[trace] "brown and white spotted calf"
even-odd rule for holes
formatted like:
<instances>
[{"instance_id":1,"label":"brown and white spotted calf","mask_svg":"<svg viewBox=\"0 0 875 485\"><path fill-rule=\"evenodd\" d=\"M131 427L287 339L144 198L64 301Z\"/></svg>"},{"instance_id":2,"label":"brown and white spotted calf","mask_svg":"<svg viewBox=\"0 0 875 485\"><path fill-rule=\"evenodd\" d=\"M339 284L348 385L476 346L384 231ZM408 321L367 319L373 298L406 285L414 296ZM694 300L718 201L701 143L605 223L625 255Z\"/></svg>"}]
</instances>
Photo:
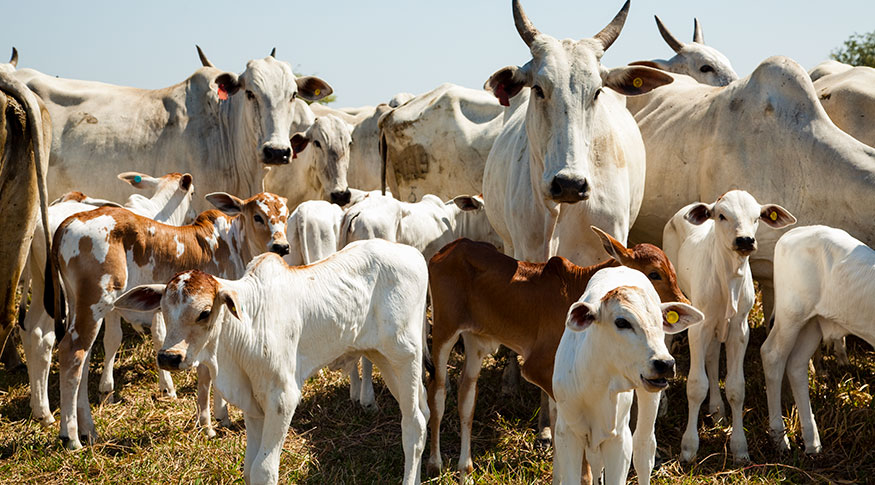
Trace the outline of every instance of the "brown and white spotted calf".
<instances>
[{"instance_id":1,"label":"brown and white spotted calf","mask_svg":"<svg viewBox=\"0 0 875 485\"><path fill-rule=\"evenodd\" d=\"M87 390L87 364L92 346L103 318L118 318L118 312L112 312L114 300L129 287L166 281L183 270L196 269L229 278L241 278L248 262L257 255L269 251L284 255L289 248L285 232L288 215L286 199L269 193L261 193L243 201L226 193L211 193L205 198L220 210L202 212L192 225L176 227L162 224L120 208L106 207L71 216L62 223L55 234L53 242L53 256L58 263L70 308L70 317L66 333L59 346L61 401L60 438L68 449L81 449L80 437L91 440L97 437L91 414ZM203 424L204 412L199 412L199 422Z\"/></svg>"}]
</instances>

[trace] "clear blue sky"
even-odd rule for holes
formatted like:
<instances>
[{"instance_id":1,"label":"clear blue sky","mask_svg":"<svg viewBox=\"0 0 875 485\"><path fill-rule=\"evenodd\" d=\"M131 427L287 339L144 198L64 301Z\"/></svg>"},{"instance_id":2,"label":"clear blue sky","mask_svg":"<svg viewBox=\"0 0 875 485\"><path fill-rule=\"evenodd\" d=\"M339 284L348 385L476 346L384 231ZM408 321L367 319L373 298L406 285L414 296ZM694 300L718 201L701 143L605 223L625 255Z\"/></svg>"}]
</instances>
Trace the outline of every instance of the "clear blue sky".
<instances>
[{"instance_id":1,"label":"clear blue sky","mask_svg":"<svg viewBox=\"0 0 875 485\"><path fill-rule=\"evenodd\" d=\"M383 1L260 2L130 1L54 2L29 0L3 3L4 25L0 33L0 58L7 59L13 45L20 49L19 67L30 67L54 75L148 88L162 88L182 81L200 65L193 45L200 44L216 67L241 73L248 59L266 56L272 47L277 47L277 57L290 63L296 71L318 75L335 87L338 107L380 103L401 91L423 93L446 81L478 89L495 69L525 62L531 57L514 28L509 0ZM787 55L809 70L853 33L875 30L875 0L795 1L761 0L757 1L633 0L625 29L602 61L609 68L642 59L667 58L673 54L659 35L652 16L657 13L673 33L684 42L691 41L694 15L702 22L706 42L726 54L741 77L770 55ZM523 0L523 5L534 24L541 31L560 38L589 38L606 25L622 5L622 1Z\"/></svg>"}]
</instances>

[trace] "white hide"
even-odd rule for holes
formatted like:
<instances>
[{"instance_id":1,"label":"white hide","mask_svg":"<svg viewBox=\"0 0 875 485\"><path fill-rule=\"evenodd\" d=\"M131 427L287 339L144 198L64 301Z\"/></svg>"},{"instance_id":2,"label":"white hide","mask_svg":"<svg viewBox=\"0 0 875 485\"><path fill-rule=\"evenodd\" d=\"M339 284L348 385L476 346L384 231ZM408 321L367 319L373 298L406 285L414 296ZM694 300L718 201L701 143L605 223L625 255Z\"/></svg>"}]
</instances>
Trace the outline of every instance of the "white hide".
<instances>
[{"instance_id":1,"label":"white hide","mask_svg":"<svg viewBox=\"0 0 875 485\"><path fill-rule=\"evenodd\" d=\"M781 412L781 388L785 370L797 405L806 453L820 453L821 444L809 397L808 363L823 338L839 338L849 334L862 338L871 345L875 343L875 250L840 229L823 226L809 226L792 229L779 239L775 249L775 323L761 349L769 411L770 433L780 451L790 450Z\"/></svg>"},{"instance_id":2,"label":"white hide","mask_svg":"<svg viewBox=\"0 0 875 485\"><path fill-rule=\"evenodd\" d=\"M871 122L875 114L875 68L864 66L848 67L837 73L820 77L813 82L818 98L832 121L842 130L868 146L875 146L875 123Z\"/></svg>"}]
</instances>

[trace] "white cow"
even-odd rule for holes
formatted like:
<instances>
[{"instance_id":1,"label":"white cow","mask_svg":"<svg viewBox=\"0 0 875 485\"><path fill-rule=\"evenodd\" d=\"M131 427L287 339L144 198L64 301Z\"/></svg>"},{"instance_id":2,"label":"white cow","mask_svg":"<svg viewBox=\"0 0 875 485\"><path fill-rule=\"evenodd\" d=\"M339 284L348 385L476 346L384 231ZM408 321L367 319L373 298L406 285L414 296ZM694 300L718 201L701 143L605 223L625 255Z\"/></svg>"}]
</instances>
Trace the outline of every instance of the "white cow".
<instances>
[{"instance_id":1,"label":"white cow","mask_svg":"<svg viewBox=\"0 0 875 485\"><path fill-rule=\"evenodd\" d=\"M351 245L330 258L306 268L288 266L276 256L256 257L240 280L225 280L192 270L176 276L166 285L139 286L118 298L116 307L150 311L160 306L168 325L168 335L158 359L161 367L170 370L187 369L201 363L208 365L217 389L244 412L247 437L243 476L248 484L277 483L280 456L288 428L300 399L303 385L313 373L339 359L365 354L380 366L385 382L399 403L402 415L402 439L405 458L403 484L420 483L420 461L425 442L428 411L421 375L423 351L422 328L428 279L426 263L415 249L377 239Z\"/></svg>"},{"instance_id":2,"label":"white cow","mask_svg":"<svg viewBox=\"0 0 875 485\"><path fill-rule=\"evenodd\" d=\"M12 53L10 59L8 63L0 63L0 72L5 72L9 73L15 71L18 61L18 52L16 48L12 46Z\"/></svg>"},{"instance_id":3,"label":"white cow","mask_svg":"<svg viewBox=\"0 0 875 485\"><path fill-rule=\"evenodd\" d=\"M812 81L816 81L822 77L847 71L853 68L853 66L833 60L826 60L817 65L809 71L809 75Z\"/></svg>"},{"instance_id":4,"label":"white cow","mask_svg":"<svg viewBox=\"0 0 875 485\"><path fill-rule=\"evenodd\" d=\"M444 199L460 194L478 193L482 191L484 169L489 152L504 123L504 107L488 92L445 83L430 91L416 97L382 117L379 123L383 157L387 174L387 185L400 200L416 202L428 193Z\"/></svg>"},{"instance_id":5,"label":"white cow","mask_svg":"<svg viewBox=\"0 0 875 485\"><path fill-rule=\"evenodd\" d=\"M718 379L720 344L725 344L727 372L725 387L732 414L731 450L736 461L749 461L748 449L743 427L744 376L743 371L744 357L749 337L747 318L756 298L748 258L757 248L756 234L760 220L777 230L796 222L795 217L778 205L761 205L746 191L734 190L723 195L712 204L694 203L679 210L666 225L663 237L663 249L676 268L679 285L691 302L705 314L705 324L689 330L690 368L687 382L688 422L683 438L680 459L685 462L691 461L698 449L698 413L710 386L709 406L712 413L724 414Z\"/></svg>"},{"instance_id":6,"label":"white cow","mask_svg":"<svg viewBox=\"0 0 875 485\"><path fill-rule=\"evenodd\" d=\"M759 200L775 200L793 209L793 213L803 224L822 224L842 228L868 245L875 245L875 204L860 204L860 194L875 193L875 149L861 143L835 126L822 107L807 73L796 62L784 57L772 57L761 63L751 75L722 88L705 86L686 76L673 75L675 82L642 96L629 98L627 104L635 116L647 149L647 173L644 202L630 237L632 241L659 242L666 223L678 209L695 200L714 200L729 188L743 188ZM771 295L772 259L774 244L783 232L761 224L757 238L760 249L750 257L751 270L763 290L765 315L770 315L773 299Z\"/></svg>"},{"instance_id":7,"label":"white cow","mask_svg":"<svg viewBox=\"0 0 875 485\"><path fill-rule=\"evenodd\" d=\"M392 108L396 108L404 104L415 97L415 95L411 93L405 92L401 92L392 97L387 104Z\"/></svg>"},{"instance_id":8,"label":"white cow","mask_svg":"<svg viewBox=\"0 0 875 485\"><path fill-rule=\"evenodd\" d=\"M631 457L634 461L639 484L649 484L656 448L654 425L659 392L668 386L667 378L675 376L675 362L663 341L664 333L677 333L702 321L704 317L695 307L682 303L662 303L646 275L631 268L619 267L600 270L590 280L584 293L569 309L565 328L556 353L552 382L556 408L553 483L568 485L581 484L581 465L584 453L596 478L604 471L604 484L625 484ZM633 390L638 390L639 409L645 408L646 422L640 412L634 437L628 427Z\"/></svg>"},{"instance_id":9,"label":"white cow","mask_svg":"<svg viewBox=\"0 0 875 485\"><path fill-rule=\"evenodd\" d=\"M349 167L352 126L334 115L317 116L307 129L293 134L290 141L292 148L292 163L271 168L264 181L264 189L283 196L289 200L289 207L295 207L306 200L327 199L338 205L346 205L350 199L350 192L347 183L347 174Z\"/></svg>"},{"instance_id":10,"label":"white cow","mask_svg":"<svg viewBox=\"0 0 875 485\"><path fill-rule=\"evenodd\" d=\"M639 61L630 64L650 66L670 72L689 76L701 83L713 86L726 86L739 78L725 55L713 48L704 44L704 38L698 19L694 19L694 34L692 43L683 43L672 35L657 16L654 16L658 28L663 38L677 55L668 60Z\"/></svg>"},{"instance_id":11,"label":"white cow","mask_svg":"<svg viewBox=\"0 0 875 485\"><path fill-rule=\"evenodd\" d=\"M17 70L13 74L43 99L55 125L65 129L54 130L48 179L50 196L54 197L72 190L79 190L93 196L113 200L124 200L131 191L105 182L106 176L126 169L158 174L179 171L191 173L205 192L227 191L248 196L261 191L265 165L289 163L292 155L289 141L295 97L316 100L332 93L331 87L320 79L308 76L296 79L289 64L269 56L263 59L250 60L241 75L204 66L181 83L163 89L146 90L94 82L59 78L30 69ZM196 210L206 209L207 204L196 200Z\"/></svg>"},{"instance_id":12,"label":"white cow","mask_svg":"<svg viewBox=\"0 0 875 485\"><path fill-rule=\"evenodd\" d=\"M30 400L33 418L43 425L49 425L55 421L50 409L48 397L48 381L52 349L56 338L53 320L45 311L42 305L45 288L44 278L46 250L45 239L41 231L35 231L31 246L28 263L29 269L28 280L23 283L25 290L30 285L32 292L31 305L19 330L27 362L31 395ZM124 206L133 212L170 225L182 225L191 216L191 200L194 190L191 175L174 173L157 178L135 172L118 174L118 178L141 190L152 191L152 198L147 198L139 194L132 194ZM116 203L92 198L78 192L65 195L64 200L49 207L49 227L52 235L65 219L73 214L92 210L100 206L111 205L120 206ZM112 397L114 360L122 339L120 321L116 318L109 318L104 336L105 360L99 388L103 399ZM160 390L170 396L175 396L175 389L171 378L167 372L159 371Z\"/></svg>"},{"instance_id":13,"label":"white cow","mask_svg":"<svg viewBox=\"0 0 875 485\"><path fill-rule=\"evenodd\" d=\"M774 325L761 350L769 409L771 435L780 451L790 450L781 413L781 387L785 369L797 406L806 453L820 453L821 444L808 393L808 363L823 337L841 338L848 334L856 335L875 346L875 250L842 230L823 226L811 226L792 229L779 239L775 249L775 290L776 308Z\"/></svg>"},{"instance_id":14,"label":"white cow","mask_svg":"<svg viewBox=\"0 0 875 485\"><path fill-rule=\"evenodd\" d=\"M817 79L812 78L815 90L820 101L831 120L841 129L860 141L870 146L875 146L875 124L872 120L875 116L875 68L864 66L853 67L846 65L841 65L848 67L840 72L822 76Z\"/></svg>"}]
</instances>

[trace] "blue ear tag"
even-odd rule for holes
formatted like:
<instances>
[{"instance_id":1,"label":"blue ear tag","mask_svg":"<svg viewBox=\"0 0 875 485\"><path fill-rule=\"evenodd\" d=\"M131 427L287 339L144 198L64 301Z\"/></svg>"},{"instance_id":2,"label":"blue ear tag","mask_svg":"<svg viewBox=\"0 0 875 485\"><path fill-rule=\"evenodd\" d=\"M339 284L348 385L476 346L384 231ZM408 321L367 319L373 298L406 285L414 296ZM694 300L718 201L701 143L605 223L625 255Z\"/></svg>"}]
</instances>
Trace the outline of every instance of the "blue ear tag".
<instances>
[{"instance_id":1,"label":"blue ear tag","mask_svg":"<svg viewBox=\"0 0 875 485\"><path fill-rule=\"evenodd\" d=\"M142 181L142 177L139 175L138 175L134 177L134 182L136 183L140 183Z\"/></svg>"}]
</instances>

